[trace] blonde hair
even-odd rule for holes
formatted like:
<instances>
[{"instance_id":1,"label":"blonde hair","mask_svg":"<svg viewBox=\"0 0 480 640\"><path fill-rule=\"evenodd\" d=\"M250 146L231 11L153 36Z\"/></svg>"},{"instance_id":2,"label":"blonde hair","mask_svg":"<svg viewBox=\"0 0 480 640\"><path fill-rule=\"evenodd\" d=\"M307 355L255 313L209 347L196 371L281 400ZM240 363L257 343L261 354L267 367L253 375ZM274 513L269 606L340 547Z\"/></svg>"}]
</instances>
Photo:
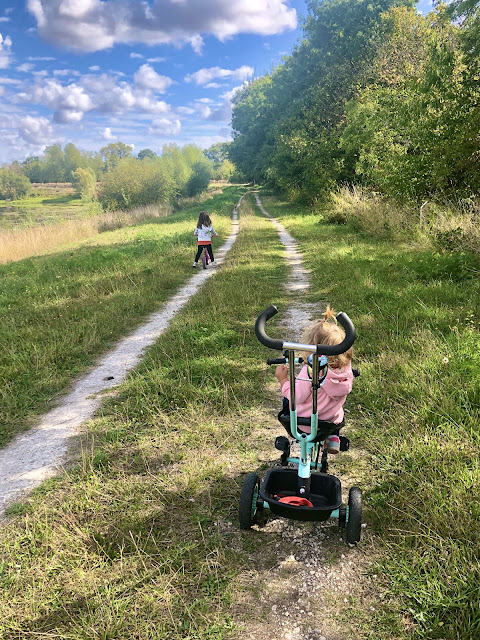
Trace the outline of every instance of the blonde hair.
<instances>
[{"instance_id":1,"label":"blonde hair","mask_svg":"<svg viewBox=\"0 0 480 640\"><path fill-rule=\"evenodd\" d=\"M312 344L335 345L341 343L345 337L345 333L343 329L336 321L336 312L328 305L326 310L323 314L324 317L317 321L304 331L303 339L305 344ZM345 352L338 355L328 356L328 360L329 366L333 369L343 369L351 362L353 354L353 348L351 347Z\"/></svg>"}]
</instances>

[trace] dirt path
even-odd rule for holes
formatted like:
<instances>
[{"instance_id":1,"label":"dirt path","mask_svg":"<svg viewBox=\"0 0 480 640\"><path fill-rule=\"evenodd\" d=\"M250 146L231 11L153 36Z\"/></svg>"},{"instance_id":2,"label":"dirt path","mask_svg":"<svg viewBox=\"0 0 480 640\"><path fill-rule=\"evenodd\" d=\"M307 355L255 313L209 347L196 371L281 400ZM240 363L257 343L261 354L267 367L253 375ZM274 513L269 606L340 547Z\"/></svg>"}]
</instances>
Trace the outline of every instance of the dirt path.
<instances>
[{"instance_id":1,"label":"dirt path","mask_svg":"<svg viewBox=\"0 0 480 640\"><path fill-rule=\"evenodd\" d=\"M183 287L157 312L151 314L147 321L130 335L119 342L115 348L106 354L90 372L77 380L58 406L43 416L35 428L19 436L0 452L0 519L8 504L18 500L24 493L39 485L42 481L58 472L64 464L70 437L75 434L80 426L92 417L102 402L102 393L120 384L126 377L128 372L139 364L145 350L152 345L168 326L172 319L213 274L215 269L210 268L195 273ZM224 244L216 252L215 264L220 265L235 242L238 232L238 215L235 207L232 218L232 231ZM236 206L241 203L243 195Z\"/></svg>"},{"instance_id":2,"label":"dirt path","mask_svg":"<svg viewBox=\"0 0 480 640\"><path fill-rule=\"evenodd\" d=\"M371 541L364 527L362 544L355 548L349 548L342 538L336 525L327 523L300 523L280 518L271 518L265 527L256 529L252 534L264 537L265 545L274 545L277 561L274 567L267 570L257 570L256 580L260 586L254 599L247 596L241 608L249 613L247 621L240 611L236 618L245 621L237 637L246 640L257 640L264 637L280 640L360 640L361 635L344 614L346 607L356 602L365 611L374 606L374 583L365 574L372 561ZM286 251L286 259L290 266L290 275L285 287L291 294L291 305L282 315L285 337L293 341L300 339L302 329L324 309L325 303L310 304L304 300L309 287L308 271L304 267L297 243L279 222L265 211L257 194L255 194L258 207L275 225ZM356 480L339 473L335 466L347 466L359 453L341 453L341 460L331 463L331 472L342 476L344 487L344 501L349 488ZM273 424L264 430L271 443L271 449L266 450L266 459L273 458L273 438L281 433L281 427ZM252 557L252 567L262 565L261 558Z\"/></svg>"}]
</instances>

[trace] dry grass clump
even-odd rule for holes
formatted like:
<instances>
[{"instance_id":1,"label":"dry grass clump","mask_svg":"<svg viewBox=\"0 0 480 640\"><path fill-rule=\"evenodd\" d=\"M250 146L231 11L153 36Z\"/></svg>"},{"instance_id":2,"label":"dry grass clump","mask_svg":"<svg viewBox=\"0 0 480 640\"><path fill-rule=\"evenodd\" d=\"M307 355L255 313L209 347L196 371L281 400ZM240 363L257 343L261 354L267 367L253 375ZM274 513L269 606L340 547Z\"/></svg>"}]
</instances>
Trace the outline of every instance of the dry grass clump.
<instances>
[{"instance_id":1,"label":"dry grass clump","mask_svg":"<svg viewBox=\"0 0 480 640\"><path fill-rule=\"evenodd\" d=\"M480 251L480 203L471 200L454 203L441 204L427 201L421 208L411 204L403 204L384 199L378 194L356 185L345 185L336 192L331 193L330 203L322 213L328 221L337 224L353 223L356 227L372 236L394 239L414 238L417 234L425 237L438 249L449 251L472 251L478 255Z\"/></svg>"},{"instance_id":2,"label":"dry grass clump","mask_svg":"<svg viewBox=\"0 0 480 640\"><path fill-rule=\"evenodd\" d=\"M337 224L344 224L351 222L360 229L378 237L386 237L401 238L407 235L410 237L418 221L418 213L410 206L398 204L392 201L387 201L375 193L355 185L345 185L331 195L331 206L323 213L327 220Z\"/></svg>"},{"instance_id":3,"label":"dry grass clump","mask_svg":"<svg viewBox=\"0 0 480 640\"><path fill-rule=\"evenodd\" d=\"M145 206L127 211L121 211L107 212L86 218L64 221L54 224L31 227L5 230L0 230L0 263L19 260L29 257L44 254L63 245L96 235L102 232L116 229L122 227L134 225L143 220L167 216L171 211L171 206L162 204Z\"/></svg>"},{"instance_id":4,"label":"dry grass clump","mask_svg":"<svg viewBox=\"0 0 480 640\"><path fill-rule=\"evenodd\" d=\"M469 207L467 211L462 212L458 211L441 213L432 221L429 233L432 237L433 243L440 249L451 251L468 250L480 255L480 207L478 205Z\"/></svg>"}]
</instances>

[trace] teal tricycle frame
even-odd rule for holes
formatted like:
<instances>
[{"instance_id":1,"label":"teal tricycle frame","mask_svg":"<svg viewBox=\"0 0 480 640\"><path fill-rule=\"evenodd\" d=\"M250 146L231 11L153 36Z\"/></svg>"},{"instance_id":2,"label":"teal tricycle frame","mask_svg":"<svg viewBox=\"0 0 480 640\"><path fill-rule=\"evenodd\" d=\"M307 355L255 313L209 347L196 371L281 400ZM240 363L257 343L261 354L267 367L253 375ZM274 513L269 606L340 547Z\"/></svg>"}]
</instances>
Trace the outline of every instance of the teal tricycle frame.
<instances>
[{"instance_id":1,"label":"teal tricycle frame","mask_svg":"<svg viewBox=\"0 0 480 640\"><path fill-rule=\"evenodd\" d=\"M337 424L318 420L317 392L326 374L327 356L343 353L351 347L355 339L355 329L351 321L345 313L340 313L335 317L345 331L345 339L339 345L310 345L269 338L265 331L265 323L279 311L272 304L258 316L255 327L255 333L260 342L271 349L282 351L284 358L267 360L268 364L288 364L290 386L289 413L278 418L289 434L300 445L300 458L290 457L290 440L283 436L278 437L275 444L276 448L282 451L281 466L268 471L262 482L256 473L248 474L243 485L239 508L239 520L241 529L250 529L253 524L264 525L269 513L290 519L308 521L325 521L331 518L338 519L338 525L346 530L346 541L351 544L359 542L361 535L362 511L362 493L358 487L352 487L349 492L348 505L342 505L341 484L337 477L328 473L327 450L324 446L324 442L332 432L338 428ZM312 410L309 418L298 417L295 398L296 364L303 362L302 358L295 357L295 350L313 354L311 364ZM348 439L341 436L341 449L345 451L348 447ZM303 431L301 426L310 426L310 434ZM324 368L323 377L319 377L320 367Z\"/></svg>"}]
</instances>

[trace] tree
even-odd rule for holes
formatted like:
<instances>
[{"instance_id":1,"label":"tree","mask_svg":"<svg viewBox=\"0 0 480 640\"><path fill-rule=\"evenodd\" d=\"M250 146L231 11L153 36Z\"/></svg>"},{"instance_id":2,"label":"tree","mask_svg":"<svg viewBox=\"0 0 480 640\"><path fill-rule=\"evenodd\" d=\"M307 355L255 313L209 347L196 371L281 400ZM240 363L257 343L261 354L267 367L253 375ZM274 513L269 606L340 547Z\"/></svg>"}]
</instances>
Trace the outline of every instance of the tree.
<instances>
[{"instance_id":1,"label":"tree","mask_svg":"<svg viewBox=\"0 0 480 640\"><path fill-rule=\"evenodd\" d=\"M146 148L138 152L138 159L142 160L147 159L153 159L158 158L158 155L150 149Z\"/></svg>"},{"instance_id":2,"label":"tree","mask_svg":"<svg viewBox=\"0 0 480 640\"><path fill-rule=\"evenodd\" d=\"M192 168L192 174L186 185L185 191L187 196L192 197L206 190L209 184L211 177L211 167L209 163L205 162L196 162Z\"/></svg>"},{"instance_id":3,"label":"tree","mask_svg":"<svg viewBox=\"0 0 480 640\"><path fill-rule=\"evenodd\" d=\"M0 169L0 198L5 199L17 199L25 196L30 192L31 184L26 176L17 174L7 169Z\"/></svg>"},{"instance_id":4,"label":"tree","mask_svg":"<svg viewBox=\"0 0 480 640\"><path fill-rule=\"evenodd\" d=\"M175 184L166 164L160 157L157 161L141 162L131 156L121 159L115 168L104 174L101 185L100 198L103 207L108 210L127 209L138 206L170 201L175 193Z\"/></svg>"},{"instance_id":5,"label":"tree","mask_svg":"<svg viewBox=\"0 0 480 640\"><path fill-rule=\"evenodd\" d=\"M92 200L96 199L96 178L93 169L85 169L81 167L72 172L72 182L76 190L76 192L83 200Z\"/></svg>"},{"instance_id":6,"label":"tree","mask_svg":"<svg viewBox=\"0 0 480 640\"><path fill-rule=\"evenodd\" d=\"M228 158L228 149L231 143L227 142L222 143L221 142L213 144L210 148L203 150L204 155L214 164L214 168L216 168L222 164L222 162Z\"/></svg>"},{"instance_id":7,"label":"tree","mask_svg":"<svg viewBox=\"0 0 480 640\"><path fill-rule=\"evenodd\" d=\"M60 145L57 144L46 147L44 154L44 171L43 182L63 182L67 180L65 168L65 160L63 151Z\"/></svg>"},{"instance_id":8,"label":"tree","mask_svg":"<svg viewBox=\"0 0 480 640\"><path fill-rule=\"evenodd\" d=\"M73 143L68 143L64 148L64 156L65 176L67 180L72 180L72 174L76 169L80 168L86 168L86 163L85 159L77 148Z\"/></svg>"},{"instance_id":9,"label":"tree","mask_svg":"<svg viewBox=\"0 0 480 640\"><path fill-rule=\"evenodd\" d=\"M132 147L121 142L115 142L117 143L112 143L100 149L100 154L102 155L105 165L106 171L110 171L116 167L122 159L132 155Z\"/></svg>"},{"instance_id":10,"label":"tree","mask_svg":"<svg viewBox=\"0 0 480 640\"><path fill-rule=\"evenodd\" d=\"M24 173L31 182L36 183L44 182L44 164L38 156L29 156L22 164L22 169Z\"/></svg>"}]
</instances>

